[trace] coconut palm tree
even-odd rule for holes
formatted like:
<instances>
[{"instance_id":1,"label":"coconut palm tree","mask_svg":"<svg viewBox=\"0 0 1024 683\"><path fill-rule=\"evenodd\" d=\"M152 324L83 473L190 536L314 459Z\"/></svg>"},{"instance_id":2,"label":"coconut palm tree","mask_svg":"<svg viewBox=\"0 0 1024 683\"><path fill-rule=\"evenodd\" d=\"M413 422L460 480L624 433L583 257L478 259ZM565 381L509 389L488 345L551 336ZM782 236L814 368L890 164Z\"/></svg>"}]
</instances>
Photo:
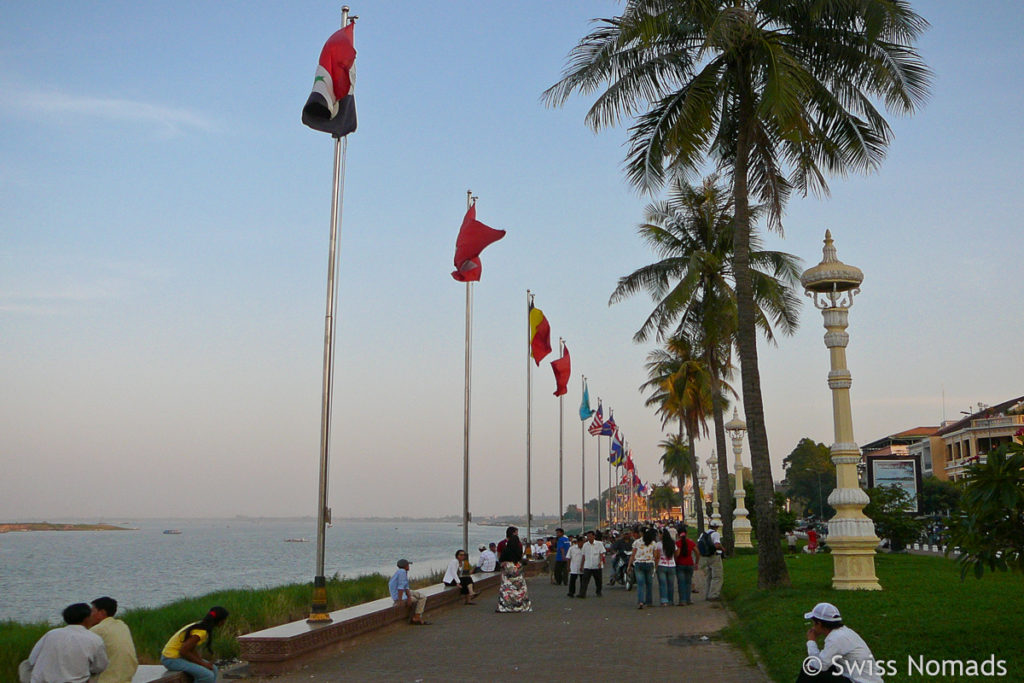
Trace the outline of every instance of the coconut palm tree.
<instances>
[{"instance_id":1,"label":"coconut palm tree","mask_svg":"<svg viewBox=\"0 0 1024 683\"><path fill-rule=\"evenodd\" d=\"M928 24L903 0L629 0L621 16L605 19L571 51L562 79L543 94L549 105L561 106L574 91L587 94L607 85L587 114L586 121L595 130L618 123L623 116L640 115L631 128L626 164L627 177L638 187L651 192L662 185L668 171L696 173L708 162L728 172L733 200L733 261L737 299L737 340L754 483L758 494L758 538L766 541L778 536L771 468L760 387L756 338L756 319L751 272L751 195L765 206L769 226L781 232L783 208L792 191L828 193L825 175L878 169L892 133L876 102L897 113L911 113L926 99L931 75L913 45ZM788 585L789 580L780 544L759 542L758 582L760 589Z\"/></svg>"},{"instance_id":2,"label":"coconut palm tree","mask_svg":"<svg viewBox=\"0 0 1024 683\"><path fill-rule=\"evenodd\" d=\"M673 435L657 444L664 451L659 460L663 467L664 474L675 478L678 489L680 507L683 523L686 519L685 510L686 504L685 483L686 477L691 474L691 465L689 447L679 435ZM697 490L695 481L693 491Z\"/></svg>"},{"instance_id":3,"label":"coconut palm tree","mask_svg":"<svg viewBox=\"0 0 1024 683\"><path fill-rule=\"evenodd\" d=\"M701 435L708 436L707 419L713 408L710 377L706 366L700 358L694 355L690 342L684 337L674 337L666 341L665 348L650 351L646 365L649 380L640 387L641 391L650 390L650 395L644 405L656 407L656 411L662 418L663 429L673 419L677 420L679 429L678 438L682 439L685 433L688 441L687 447L692 477L699 471L696 456L695 442ZM704 531L704 514L702 506L697 506L698 530Z\"/></svg>"},{"instance_id":4,"label":"coconut palm tree","mask_svg":"<svg viewBox=\"0 0 1024 683\"><path fill-rule=\"evenodd\" d=\"M655 308L634 336L634 342L643 342L653 335L660 341L668 334L686 334L693 340L710 372L715 430L716 449L721 455L717 472L724 541L731 552L734 539L732 532L732 492L728 477L728 463L723 415L728 407L723 399L726 393L720 385L731 375L731 350L736 336L736 301L732 268L732 201L727 189L719 185L719 176L712 174L696 187L677 174L671 179L667 199L647 205L644 222L637 232L661 259L621 278L610 299L610 305L642 291L647 292L655 303ZM795 292L799 271L797 258L783 252L762 250L757 235L751 237L751 260L758 328L770 342L774 342L773 327L788 335L796 330L799 299Z\"/></svg>"}]
</instances>

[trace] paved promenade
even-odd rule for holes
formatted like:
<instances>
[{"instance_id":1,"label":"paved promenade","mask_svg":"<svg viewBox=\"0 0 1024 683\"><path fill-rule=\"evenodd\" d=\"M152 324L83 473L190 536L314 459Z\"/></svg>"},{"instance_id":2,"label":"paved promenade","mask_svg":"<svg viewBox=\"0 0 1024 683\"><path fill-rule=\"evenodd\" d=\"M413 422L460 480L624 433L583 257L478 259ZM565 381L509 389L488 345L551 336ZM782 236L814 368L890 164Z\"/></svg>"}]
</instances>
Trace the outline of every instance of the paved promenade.
<instances>
[{"instance_id":1,"label":"paved promenade","mask_svg":"<svg viewBox=\"0 0 1024 683\"><path fill-rule=\"evenodd\" d=\"M426 615L432 624L424 627L398 626L368 637L343 652L308 664L292 674L246 680L282 683L384 680L389 681L462 681L565 680L616 681L697 679L726 683L764 682L770 680L737 649L714 635L728 623L728 613L720 603L707 603L699 593L692 606L636 609L636 592L605 586L603 598L569 599L564 586L552 586L546 574L528 580L533 612L520 614L495 614L496 592L487 591L474 606L460 606Z\"/></svg>"}]
</instances>

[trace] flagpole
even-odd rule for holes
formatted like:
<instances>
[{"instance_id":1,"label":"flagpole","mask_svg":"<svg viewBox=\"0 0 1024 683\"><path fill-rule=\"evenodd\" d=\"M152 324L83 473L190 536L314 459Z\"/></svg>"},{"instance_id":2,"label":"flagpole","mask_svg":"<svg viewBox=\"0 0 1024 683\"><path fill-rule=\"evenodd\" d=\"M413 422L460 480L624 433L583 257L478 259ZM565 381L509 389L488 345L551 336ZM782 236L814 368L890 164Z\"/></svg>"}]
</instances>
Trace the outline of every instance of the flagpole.
<instances>
[{"instance_id":1,"label":"flagpole","mask_svg":"<svg viewBox=\"0 0 1024 683\"><path fill-rule=\"evenodd\" d=\"M598 434L597 464L596 468L597 474L597 497L598 505L596 528L600 528L601 518L601 510L602 504L601 500L602 496L601 483L601 470L600 466L601 454L601 447L600 434ZM599 406L600 404L600 397L599 399Z\"/></svg>"},{"instance_id":2,"label":"flagpole","mask_svg":"<svg viewBox=\"0 0 1024 683\"><path fill-rule=\"evenodd\" d=\"M559 396L559 527L561 528L563 524L563 455L564 419L563 404L564 394ZM559 340L560 358L564 355L564 341L560 336Z\"/></svg>"},{"instance_id":3,"label":"flagpole","mask_svg":"<svg viewBox=\"0 0 1024 683\"><path fill-rule=\"evenodd\" d=\"M347 156L347 135L341 138L336 137L334 149L328 268L328 275L324 341L320 443L318 504L317 509L317 531L316 570L309 621L313 623L327 623L332 621L327 610L325 567L325 527L331 523L331 512L328 503L329 448L333 392L334 338L337 305L336 292L337 255L343 202L345 167ZM349 25L349 6L342 6L341 27Z\"/></svg>"},{"instance_id":4,"label":"flagpole","mask_svg":"<svg viewBox=\"0 0 1024 683\"><path fill-rule=\"evenodd\" d=\"M464 437L463 478L463 503L462 548L469 553L468 532L468 526L470 518L469 505L470 436L471 377L472 287L472 280L466 280L465 343L465 380L464 403ZM467 190L467 211L476 203L471 190Z\"/></svg>"},{"instance_id":5,"label":"flagpole","mask_svg":"<svg viewBox=\"0 0 1024 683\"><path fill-rule=\"evenodd\" d=\"M581 513L581 534L585 529L585 506L586 502L585 489L585 466L586 420L581 419L581 505L580 509ZM581 376L581 381L584 392L586 391L586 380L585 376ZM589 408L589 400L588 402L588 410Z\"/></svg>"},{"instance_id":6,"label":"flagpole","mask_svg":"<svg viewBox=\"0 0 1024 683\"><path fill-rule=\"evenodd\" d=\"M527 291L527 334L528 338L527 351L527 400L526 467L526 539L529 543L531 536L531 460L532 416L532 368L530 364L532 355L532 341L530 319L530 311L533 301L533 297L529 289Z\"/></svg>"}]
</instances>

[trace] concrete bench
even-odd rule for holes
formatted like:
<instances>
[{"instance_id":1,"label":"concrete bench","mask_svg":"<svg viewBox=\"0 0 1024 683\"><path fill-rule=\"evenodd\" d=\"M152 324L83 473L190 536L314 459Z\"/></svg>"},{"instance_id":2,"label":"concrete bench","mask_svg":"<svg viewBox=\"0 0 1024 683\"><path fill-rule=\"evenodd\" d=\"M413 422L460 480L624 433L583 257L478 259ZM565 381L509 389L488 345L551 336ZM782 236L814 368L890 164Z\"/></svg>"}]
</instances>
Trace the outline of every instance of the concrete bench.
<instances>
[{"instance_id":1,"label":"concrete bench","mask_svg":"<svg viewBox=\"0 0 1024 683\"><path fill-rule=\"evenodd\" d=\"M163 665L140 665L132 679L132 683L191 683L191 679L181 672L174 672L168 671Z\"/></svg>"},{"instance_id":2,"label":"concrete bench","mask_svg":"<svg viewBox=\"0 0 1024 683\"><path fill-rule=\"evenodd\" d=\"M361 636L409 620L411 608L396 604L388 597L366 603L331 612L331 622L320 625L311 625L304 621L293 622L237 637L240 648L239 658L249 663L249 673L253 675L277 674L297 668L299 664L310 659L339 651ZM429 587L415 589L427 596L426 610L430 611L457 604L463 600L459 590L439 583ZM475 589L479 592L498 586L500 582L500 573L481 575L474 575Z\"/></svg>"}]
</instances>

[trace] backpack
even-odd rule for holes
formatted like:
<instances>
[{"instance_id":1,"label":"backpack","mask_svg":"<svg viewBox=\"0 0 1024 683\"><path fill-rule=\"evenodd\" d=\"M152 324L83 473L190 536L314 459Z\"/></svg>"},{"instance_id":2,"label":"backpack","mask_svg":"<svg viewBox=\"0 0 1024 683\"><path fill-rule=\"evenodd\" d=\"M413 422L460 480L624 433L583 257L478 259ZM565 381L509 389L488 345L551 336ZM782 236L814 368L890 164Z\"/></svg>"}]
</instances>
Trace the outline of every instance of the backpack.
<instances>
[{"instance_id":1,"label":"backpack","mask_svg":"<svg viewBox=\"0 0 1024 683\"><path fill-rule=\"evenodd\" d=\"M710 557L716 554L715 544L711 540L709 531L706 531L700 535L697 541L697 546L699 554L704 557Z\"/></svg>"}]
</instances>

